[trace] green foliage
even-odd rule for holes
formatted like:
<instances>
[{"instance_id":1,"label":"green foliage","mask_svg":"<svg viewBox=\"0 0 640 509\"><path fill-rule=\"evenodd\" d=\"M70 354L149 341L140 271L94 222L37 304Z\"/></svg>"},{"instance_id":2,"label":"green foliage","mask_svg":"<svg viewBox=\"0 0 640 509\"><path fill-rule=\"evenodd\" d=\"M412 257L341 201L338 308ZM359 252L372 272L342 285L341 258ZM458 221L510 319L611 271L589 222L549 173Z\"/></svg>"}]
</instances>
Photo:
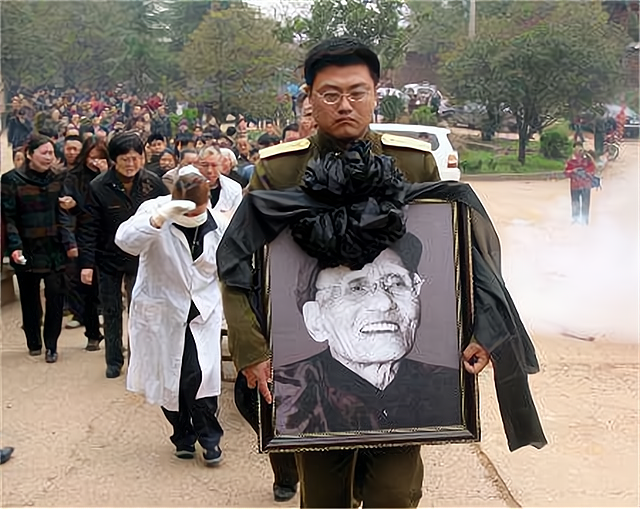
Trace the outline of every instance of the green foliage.
<instances>
[{"instance_id":1,"label":"green foliage","mask_svg":"<svg viewBox=\"0 0 640 509\"><path fill-rule=\"evenodd\" d=\"M188 80L189 90L188 96L191 100L212 102L215 117L220 118L227 114L250 111L257 116L270 116L277 110L276 96L282 86L293 79L291 61L297 61L299 57L294 48L281 44L274 35L275 22L261 17L258 11L241 3L232 3L227 9L214 10L208 14L193 33L180 55L179 64Z\"/></svg>"},{"instance_id":2,"label":"green foliage","mask_svg":"<svg viewBox=\"0 0 640 509\"><path fill-rule=\"evenodd\" d=\"M571 155L572 145L568 137L568 133L563 127L554 127L544 131L540 138L540 153L545 157L549 159L554 159L565 160Z\"/></svg>"},{"instance_id":3,"label":"green foliage","mask_svg":"<svg viewBox=\"0 0 640 509\"><path fill-rule=\"evenodd\" d=\"M519 162L517 154L501 155L491 151L477 150L471 150L462 153L460 159L459 165L463 174L513 174L547 172L562 172L564 169L564 161L544 158L543 156L535 154L530 155L524 165Z\"/></svg>"},{"instance_id":4,"label":"green foliage","mask_svg":"<svg viewBox=\"0 0 640 509\"><path fill-rule=\"evenodd\" d=\"M380 101L380 113L383 117L385 122L389 122L392 123L397 121L400 116L404 113L405 109L405 104L401 98L393 95L388 95L383 97Z\"/></svg>"},{"instance_id":5,"label":"green foliage","mask_svg":"<svg viewBox=\"0 0 640 509\"><path fill-rule=\"evenodd\" d=\"M307 48L329 37L344 35L350 35L369 45L378 53L384 70L389 70L397 67L403 63L408 45L415 32L406 24L406 6L404 0L314 0L309 16L297 16L284 22L276 32L279 38L285 42L300 42Z\"/></svg>"},{"instance_id":6,"label":"green foliage","mask_svg":"<svg viewBox=\"0 0 640 509\"><path fill-rule=\"evenodd\" d=\"M509 107L515 116L519 126L519 161L524 164L526 155L526 144L531 134L543 128L548 120L590 107L595 103L607 101L615 94L620 84L621 69L620 60L620 49L624 47L625 37L619 28L608 24L606 15L592 2L589 9L576 9L573 2L555 2L550 6L542 2L549 10L538 10L539 20L520 33L522 25L515 27L512 19L496 17L474 40L462 44L450 53L442 69L447 84L457 99L475 101L485 104L503 104Z\"/></svg>"},{"instance_id":7,"label":"green foliage","mask_svg":"<svg viewBox=\"0 0 640 509\"><path fill-rule=\"evenodd\" d=\"M421 106L414 110L411 115L411 124L424 125L437 126L438 122L438 117L432 110L429 106Z\"/></svg>"}]
</instances>

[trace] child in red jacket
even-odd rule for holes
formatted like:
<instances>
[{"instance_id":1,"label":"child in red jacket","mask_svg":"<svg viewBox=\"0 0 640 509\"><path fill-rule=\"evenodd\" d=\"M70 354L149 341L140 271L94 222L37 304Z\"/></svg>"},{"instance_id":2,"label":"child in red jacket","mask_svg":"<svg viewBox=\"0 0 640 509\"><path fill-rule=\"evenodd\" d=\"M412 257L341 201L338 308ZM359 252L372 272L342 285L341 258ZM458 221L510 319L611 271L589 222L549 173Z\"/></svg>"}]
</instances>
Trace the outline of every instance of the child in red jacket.
<instances>
[{"instance_id":1,"label":"child in red jacket","mask_svg":"<svg viewBox=\"0 0 640 509\"><path fill-rule=\"evenodd\" d=\"M565 176L570 179L571 209L572 207L572 222L587 225L589 218L590 200L591 190L594 185L596 168L595 162L585 151L581 143L577 142L574 145L574 152L573 156L567 163L565 169Z\"/></svg>"}]
</instances>

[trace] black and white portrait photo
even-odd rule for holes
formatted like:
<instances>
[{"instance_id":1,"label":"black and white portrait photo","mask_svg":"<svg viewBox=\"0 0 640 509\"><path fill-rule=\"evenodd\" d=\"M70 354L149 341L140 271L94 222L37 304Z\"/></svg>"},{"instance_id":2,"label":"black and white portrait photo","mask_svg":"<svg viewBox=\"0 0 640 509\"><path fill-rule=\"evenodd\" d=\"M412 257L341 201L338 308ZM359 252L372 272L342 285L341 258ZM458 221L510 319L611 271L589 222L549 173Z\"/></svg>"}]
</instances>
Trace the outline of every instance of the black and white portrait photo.
<instances>
[{"instance_id":1,"label":"black and white portrait photo","mask_svg":"<svg viewBox=\"0 0 640 509\"><path fill-rule=\"evenodd\" d=\"M412 205L408 213L407 234L358 271L342 267L321 269L315 260L304 253L287 234L280 235L270 246L270 281L275 407L275 431L277 435L304 435L422 429L462 424L461 379L456 304L452 207L446 203L426 206Z\"/></svg>"}]
</instances>

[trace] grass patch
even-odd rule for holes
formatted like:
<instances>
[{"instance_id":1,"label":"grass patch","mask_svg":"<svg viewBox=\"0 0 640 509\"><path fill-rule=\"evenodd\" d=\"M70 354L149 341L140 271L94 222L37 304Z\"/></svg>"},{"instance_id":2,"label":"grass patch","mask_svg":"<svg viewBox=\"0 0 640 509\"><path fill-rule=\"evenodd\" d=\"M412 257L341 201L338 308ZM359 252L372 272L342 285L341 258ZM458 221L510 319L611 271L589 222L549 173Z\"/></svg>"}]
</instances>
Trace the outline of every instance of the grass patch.
<instances>
[{"instance_id":1,"label":"grass patch","mask_svg":"<svg viewBox=\"0 0 640 509\"><path fill-rule=\"evenodd\" d=\"M565 163L563 160L558 160L548 159L537 153L527 153L524 166L518 161L517 152L513 153L503 154L500 150L496 151L486 150L467 150L460 153L460 167L463 173L470 174L493 174L516 173L559 172L564 171Z\"/></svg>"}]
</instances>

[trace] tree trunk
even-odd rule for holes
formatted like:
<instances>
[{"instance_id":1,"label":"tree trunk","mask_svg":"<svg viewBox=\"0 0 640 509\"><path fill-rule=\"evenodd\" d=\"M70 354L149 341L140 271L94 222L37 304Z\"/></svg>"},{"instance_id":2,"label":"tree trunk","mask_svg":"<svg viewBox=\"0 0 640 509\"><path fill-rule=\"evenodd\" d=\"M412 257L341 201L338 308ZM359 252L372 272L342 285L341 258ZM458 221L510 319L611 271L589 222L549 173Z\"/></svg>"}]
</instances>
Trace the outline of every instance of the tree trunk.
<instances>
[{"instance_id":1,"label":"tree trunk","mask_svg":"<svg viewBox=\"0 0 640 509\"><path fill-rule=\"evenodd\" d=\"M526 154L526 146L527 144L529 131L527 126L526 125L520 126L519 130L518 151L518 160L522 166L525 164Z\"/></svg>"}]
</instances>

